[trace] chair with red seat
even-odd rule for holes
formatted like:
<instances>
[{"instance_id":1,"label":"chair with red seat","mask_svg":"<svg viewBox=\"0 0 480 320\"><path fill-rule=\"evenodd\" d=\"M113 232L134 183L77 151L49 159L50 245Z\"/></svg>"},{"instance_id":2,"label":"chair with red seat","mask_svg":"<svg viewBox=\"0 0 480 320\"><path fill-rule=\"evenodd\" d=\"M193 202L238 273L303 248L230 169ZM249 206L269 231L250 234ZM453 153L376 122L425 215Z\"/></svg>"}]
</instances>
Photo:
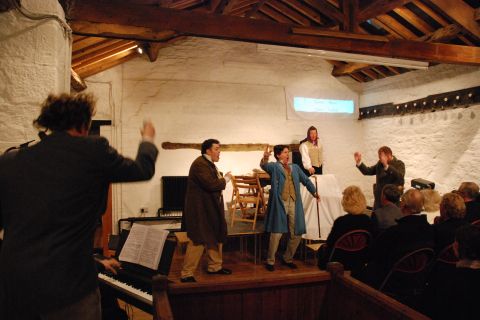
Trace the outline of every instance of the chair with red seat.
<instances>
[{"instance_id":1,"label":"chair with red seat","mask_svg":"<svg viewBox=\"0 0 480 320\"><path fill-rule=\"evenodd\" d=\"M346 270L352 270L353 273L360 271L364 266L368 258L368 250L372 240L372 234L366 230L360 229L356 229L346 233L336 240L328 258L327 263L333 261L342 263Z\"/></svg>"}]
</instances>

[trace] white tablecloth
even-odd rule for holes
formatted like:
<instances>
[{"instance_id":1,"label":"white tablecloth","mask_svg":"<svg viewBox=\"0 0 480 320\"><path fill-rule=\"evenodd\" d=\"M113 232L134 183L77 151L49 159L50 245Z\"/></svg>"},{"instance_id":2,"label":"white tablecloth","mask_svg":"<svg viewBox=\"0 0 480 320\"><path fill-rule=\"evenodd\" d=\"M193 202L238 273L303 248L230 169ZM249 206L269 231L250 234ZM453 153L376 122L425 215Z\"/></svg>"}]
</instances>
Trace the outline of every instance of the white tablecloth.
<instances>
[{"instance_id":1,"label":"white tablecloth","mask_svg":"<svg viewBox=\"0 0 480 320\"><path fill-rule=\"evenodd\" d=\"M312 240L326 240L336 218L345 214L341 205L342 193L340 189L335 175L331 174L327 174L325 175L316 175L309 178L315 186L315 176L316 178L318 191L321 197L321 201L318 203L318 214L317 212L317 202L303 185L301 187L301 195L305 213L306 231L308 232L301 237ZM319 213L320 219L320 231L321 237L319 237L318 218L317 219Z\"/></svg>"}]
</instances>

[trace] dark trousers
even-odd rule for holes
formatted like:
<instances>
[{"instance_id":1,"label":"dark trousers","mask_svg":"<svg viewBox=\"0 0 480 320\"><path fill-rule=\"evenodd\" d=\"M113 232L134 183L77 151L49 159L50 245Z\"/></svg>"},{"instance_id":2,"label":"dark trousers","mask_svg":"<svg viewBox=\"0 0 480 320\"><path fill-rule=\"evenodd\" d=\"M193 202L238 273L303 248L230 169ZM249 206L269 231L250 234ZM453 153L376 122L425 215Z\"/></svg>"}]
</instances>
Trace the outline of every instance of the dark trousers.
<instances>
[{"instance_id":1,"label":"dark trousers","mask_svg":"<svg viewBox=\"0 0 480 320\"><path fill-rule=\"evenodd\" d=\"M102 320L100 302L100 295L98 287L97 289L88 294L83 298L77 302L73 303L62 308L48 313L40 315L40 319L45 320L66 320L64 319L73 320Z\"/></svg>"}]
</instances>

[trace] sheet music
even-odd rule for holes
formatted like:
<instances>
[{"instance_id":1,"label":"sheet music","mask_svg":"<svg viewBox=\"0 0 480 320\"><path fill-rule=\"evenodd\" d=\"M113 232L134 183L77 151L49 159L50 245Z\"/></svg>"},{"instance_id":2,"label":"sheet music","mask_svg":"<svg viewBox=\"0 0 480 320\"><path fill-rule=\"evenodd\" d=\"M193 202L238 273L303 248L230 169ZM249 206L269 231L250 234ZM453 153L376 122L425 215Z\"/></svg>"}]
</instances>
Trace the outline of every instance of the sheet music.
<instances>
[{"instance_id":1,"label":"sheet music","mask_svg":"<svg viewBox=\"0 0 480 320\"><path fill-rule=\"evenodd\" d=\"M151 226L139 224L133 224L129 234L121 252L118 258L122 261L136 263L155 270L158 268L164 245L169 232L165 230L156 229Z\"/></svg>"}]
</instances>

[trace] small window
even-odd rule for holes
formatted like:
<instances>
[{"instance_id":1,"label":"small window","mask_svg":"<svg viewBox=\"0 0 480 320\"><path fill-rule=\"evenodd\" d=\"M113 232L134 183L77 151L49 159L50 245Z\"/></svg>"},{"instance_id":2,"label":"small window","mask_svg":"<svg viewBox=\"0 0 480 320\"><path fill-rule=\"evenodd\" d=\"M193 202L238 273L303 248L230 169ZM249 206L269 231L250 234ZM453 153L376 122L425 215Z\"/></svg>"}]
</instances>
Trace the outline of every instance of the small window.
<instances>
[{"instance_id":1,"label":"small window","mask_svg":"<svg viewBox=\"0 0 480 320\"><path fill-rule=\"evenodd\" d=\"M353 114L354 110L354 100L345 100L323 99L319 99L300 97L294 97L294 107L295 111L300 112L325 113L340 113Z\"/></svg>"}]
</instances>

